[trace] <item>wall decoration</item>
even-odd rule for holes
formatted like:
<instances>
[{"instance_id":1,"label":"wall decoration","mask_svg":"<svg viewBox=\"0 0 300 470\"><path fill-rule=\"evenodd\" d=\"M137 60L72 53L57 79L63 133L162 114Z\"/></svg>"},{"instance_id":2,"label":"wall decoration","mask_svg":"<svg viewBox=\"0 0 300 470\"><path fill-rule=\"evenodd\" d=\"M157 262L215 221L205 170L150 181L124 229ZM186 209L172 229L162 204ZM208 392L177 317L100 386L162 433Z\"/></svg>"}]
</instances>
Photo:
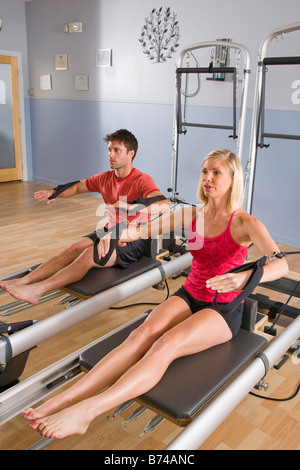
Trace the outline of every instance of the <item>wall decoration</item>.
<instances>
[{"instance_id":1,"label":"wall decoration","mask_svg":"<svg viewBox=\"0 0 300 470\"><path fill-rule=\"evenodd\" d=\"M112 65L112 49L100 49L97 51L96 62L96 66L99 67L111 67Z\"/></svg>"},{"instance_id":2,"label":"wall decoration","mask_svg":"<svg viewBox=\"0 0 300 470\"><path fill-rule=\"evenodd\" d=\"M177 14L172 12L170 6L163 11L163 6L158 10L154 8L150 14L145 20L145 24L142 29L141 36L139 40L142 46L144 54L151 60L156 63L165 62L173 56L179 46L178 42L180 38L179 29L179 23L177 19Z\"/></svg>"},{"instance_id":3,"label":"wall decoration","mask_svg":"<svg viewBox=\"0 0 300 470\"><path fill-rule=\"evenodd\" d=\"M89 76L87 75L75 75L75 90L78 91L88 91L89 89Z\"/></svg>"},{"instance_id":4,"label":"wall decoration","mask_svg":"<svg viewBox=\"0 0 300 470\"><path fill-rule=\"evenodd\" d=\"M66 54L55 54L55 69L58 70L67 70L68 66L68 55Z\"/></svg>"},{"instance_id":5,"label":"wall decoration","mask_svg":"<svg viewBox=\"0 0 300 470\"><path fill-rule=\"evenodd\" d=\"M40 78L40 89L45 91L46 90L52 90L52 78L50 74L46 74L48 75L41 75Z\"/></svg>"}]
</instances>

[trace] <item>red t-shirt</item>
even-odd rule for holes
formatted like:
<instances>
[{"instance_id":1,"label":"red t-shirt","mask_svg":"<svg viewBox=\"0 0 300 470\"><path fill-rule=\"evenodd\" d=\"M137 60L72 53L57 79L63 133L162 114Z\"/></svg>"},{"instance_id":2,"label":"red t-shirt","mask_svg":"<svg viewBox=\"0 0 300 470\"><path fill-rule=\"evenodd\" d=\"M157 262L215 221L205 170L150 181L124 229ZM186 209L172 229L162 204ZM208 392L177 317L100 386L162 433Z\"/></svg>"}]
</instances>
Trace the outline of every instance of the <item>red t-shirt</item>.
<instances>
[{"instance_id":1,"label":"red t-shirt","mask_svg":"<svg viewBox=\"0 0 300 470\"><path fill-rule=\"evenodd\" d=\"M160 191L150 176L134 168L126 178L117 179L114 170L100 173L91 177L86 180L87 188L92 192L99 192L107 205L112 205L121 200L127 202L135 201L138 198L146 198L150 193ZM111 207L108 212L109 217L108 222L109 227L116 224L122 219L126 219L131 222L137 218L142 223L148 221L148 216L141 214L136 214L132 216L128 216L125 212L121 211L120 212L116 211Z\"/></svg>"}]
</instances>

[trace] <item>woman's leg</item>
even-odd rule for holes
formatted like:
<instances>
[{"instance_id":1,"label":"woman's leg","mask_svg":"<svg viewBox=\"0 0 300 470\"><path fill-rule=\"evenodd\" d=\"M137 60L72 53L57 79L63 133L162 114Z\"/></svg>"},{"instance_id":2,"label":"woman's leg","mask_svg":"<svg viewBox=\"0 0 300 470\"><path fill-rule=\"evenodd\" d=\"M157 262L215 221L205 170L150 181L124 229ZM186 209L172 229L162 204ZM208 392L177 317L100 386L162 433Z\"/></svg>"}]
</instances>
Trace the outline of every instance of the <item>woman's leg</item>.
<instances>
[{"instance_id":1,"label":"woman's leg","mask_svg":"<svg viewBox=\"0 0 300 470\"><path fill-rule=\"evenodd\" d=\"M25 417L30 420L34 420L53 413L65 408L73 404L86 399L94 395L100 391L116 382L120 376L141 359L143 355L147 352L156 340L166 331L187 318L191 313L186 303L180 297L171 297L152 311L141 326L134 330L125 341L106 356L87 374L78 382L60 395L48 401L36 409L30 408L24 411Z\"/></svg>"},{"instance_id":2,"label":"woman's leg","mask_svg":"<svg viewBox=\"0 0 300 470\"><path fill-rule=\"evenodd\" d=\"M172 361L177 358L182 356L196 353L216 345L226 342L232 338L232 334L226 322L218 313L211 309L206 309L189 317L169 330L159 338L142 358L130 368L108 389L99 395L81 402L54 415L37 420L31 426L47 437L62 438L72 434L83 434L87 429L91 421L104 412L126 401L143 394L155 386L161 378Z\"/></svg>"}]
</instances>

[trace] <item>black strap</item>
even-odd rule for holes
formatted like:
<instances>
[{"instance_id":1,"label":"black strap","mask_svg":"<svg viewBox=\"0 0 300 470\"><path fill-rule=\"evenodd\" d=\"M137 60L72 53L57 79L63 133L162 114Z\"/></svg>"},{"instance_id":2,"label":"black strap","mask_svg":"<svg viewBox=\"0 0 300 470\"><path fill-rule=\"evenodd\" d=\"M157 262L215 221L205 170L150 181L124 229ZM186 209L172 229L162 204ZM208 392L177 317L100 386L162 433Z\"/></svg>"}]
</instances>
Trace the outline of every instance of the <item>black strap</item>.
<instances>
[{"instance_id":1,"label":"black strap","mask_svg":"<svg viewBox=\"0 0 300 470\"><path fill-rule=\"evenodd\" d=\"M269 259L282 258L290 254L299 254L300 251L291 252L274 252L274 254L270 256L268 255L261 258L256 261L244 264L240 266L234 268L228 271L225 274L233 272L243 272L248 270L252 270L250 277L246 285L240 294L231 302L222 307L218 306L216 301L218 294L216 291L212 306L219 312L225 314L231 313L233 311L249 296L258 285L262 277L263 273L263 267Z\"/></svg>"},{"instance_id":2,"label":"black strap","mask_svg":"<svg viewBox=\"0 0 300 470\"><path fill-rule=\"evenodd\" d=\"M276 252L275 255L277 258L281 258L287 256L285 255L296 254L300 254L300 251L293 251L289 252Z\"/></svg>"},{"instance_id":3,"label":"black strap","mask_svg":"<svg viewBox=\"0 0 300 470\"><path fill-rule=\"evenodd\" d=\"M128 210L128 214L135 213L140 211L144 208L156 202L164 200L168 200L167 199L164 195L158 195L158 196L147 198L138 198L134 201L128 202L128 204L139 204L136 208ZM79 180L77 181L76 181L60 185L54 188L54 193L47 199L50 200L57 198L62 192L63 192L69 188L80 182L80 180ZM119 209L122 210L124 209Z\"/></svg>"},{"instance_id":4,"label":"black strap","mask_svg":"<svg viewBox=\"0 0 300 470\"><path fill-rule=\"evenodd\" d=\"M138 198L134 201L127 203L130 204L139 204L134 209L130 209L127 211L129 215L132 214L136 214L134 213L139 212L146 207L147 207L155 203L160 201L167 200L167 198L163 195L159 195L157 196L146 198Z\"/></svg>"},{"instance_id":5,"label":"black strap","mask_svg":"<svg viewBox=\"0 0 300 470\"><path fill-rule=\"evenodd\" d=\"M127 221L122 221L109 229L105 227L100 229L97 229L96 233L98 238L94 244L94 260L95 264L102 266L106 265L117 246L123 229L127 227ZM138 212L144 208L149 206L154 203L163 200L167 200L164 195L160 195L155 197L145 198L139 198L135 201L129 202L129 204L140 204L135 208L125 212L129 214ZM110 241L110 247L108 253L104 257L100 258L98 251L98 245L101 238L102 238L109 233L112 233Z\"/></svg>"},{"instance_id":6,"label":"black strap","mask_svg":"<svg viewBox=\"0 0 300 470\"><path fill-rule=\"evenodd\" d=\"M72 182L65 184L59 185L53 189L56 191L47 199L50 200L57 198L62 192L63 192L69 188L80 182L80 180Z\"/></svg>"},{"instance_id":7,"label":"black strap","mask_svg":"<svg viewBox=\"0 0 300 470\"><path fill-rule=\"evenodd\" d=\"M230 270L226 273L242 272L252 270L250 277L246 285L239 295L231 302L222 307L218 306L216 300L219 292L215 292L215 296L212 304L214 308L220 313L226 314L230 313L236 309L253 291L257 286L262 278L263 272L263 267L266 263L269 257L265 256L256 261L245 264L234 268Z\"/></svg>"}]
</instances>

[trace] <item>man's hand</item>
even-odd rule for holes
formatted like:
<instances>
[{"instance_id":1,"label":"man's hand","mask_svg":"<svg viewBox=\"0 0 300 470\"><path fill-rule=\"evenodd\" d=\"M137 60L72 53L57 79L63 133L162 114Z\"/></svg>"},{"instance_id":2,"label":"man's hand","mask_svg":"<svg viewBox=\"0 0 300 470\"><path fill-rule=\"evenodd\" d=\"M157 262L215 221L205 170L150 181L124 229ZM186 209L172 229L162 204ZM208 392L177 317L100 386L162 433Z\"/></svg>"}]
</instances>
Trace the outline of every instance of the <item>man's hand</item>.
<instances>
[{"instance_id":1,"label":"man's hand","mask_svg":"<svg viewBox=\"0 0 300 470\"><path fill-rule=\"evenodd\" d=\"M47 204L49 205L50 204L56 201L53 199L49 201L48 198L52 195L54 191L52 190L42 190L34 193L34 198L41 202L48 200Z\"/></svg>"},{"instance_id":2,"label":"man's hand","mask_svg":"<svg viewBox=\"0 0 300 470\"><path fill-rule=\"evenodd\" d=\"M111 233L109 233L100 239L97 249L98 251L99 258L105 257L109 251L110 247Z\"/></svg>"}]
</instances>

